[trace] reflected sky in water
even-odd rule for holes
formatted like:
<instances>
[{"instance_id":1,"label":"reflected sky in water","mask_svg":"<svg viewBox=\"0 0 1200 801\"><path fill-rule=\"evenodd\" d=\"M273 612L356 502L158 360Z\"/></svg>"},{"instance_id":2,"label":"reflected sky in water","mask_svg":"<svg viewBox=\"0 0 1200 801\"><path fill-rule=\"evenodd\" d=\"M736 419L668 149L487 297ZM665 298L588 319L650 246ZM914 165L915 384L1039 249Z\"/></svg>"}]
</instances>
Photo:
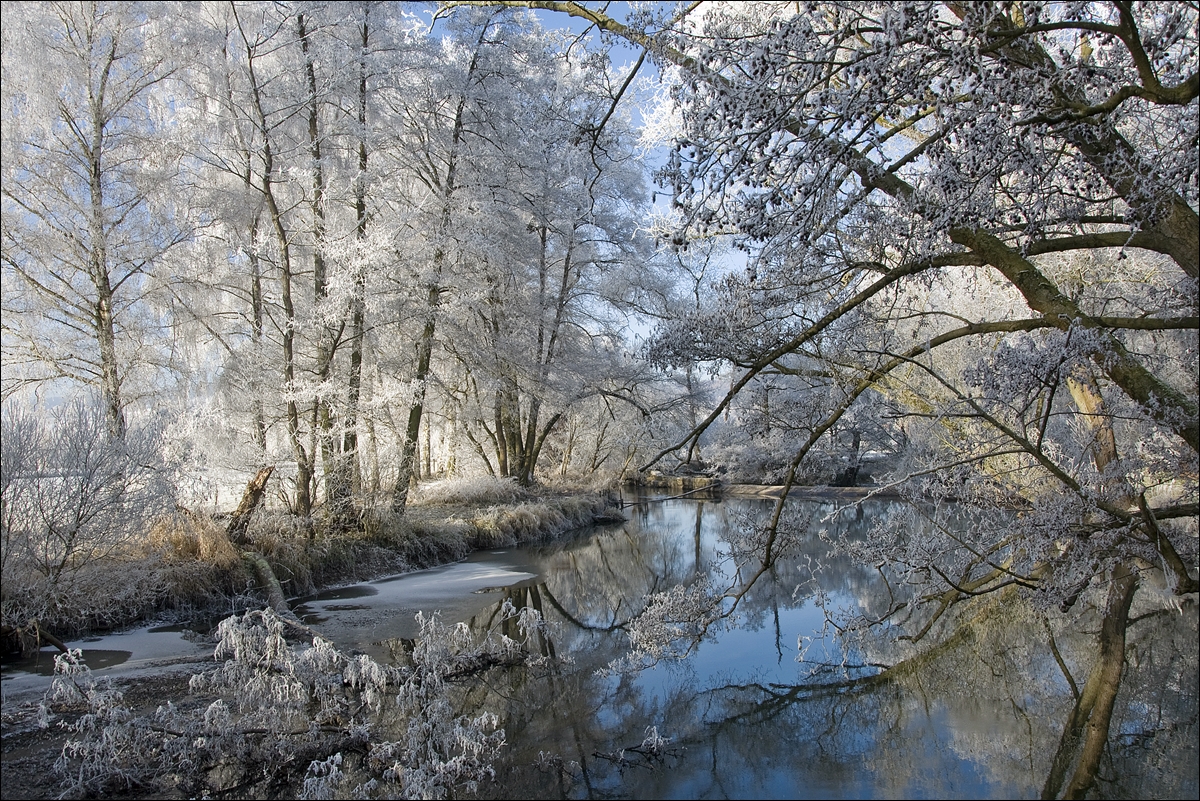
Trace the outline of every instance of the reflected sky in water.
<instances>
[{"instance_id":1,"label":"reflected sky in water","mask_svg":"<svg viewBox=\"0 0 1200 801\"><path fill-rule=\"evenodd\" d=\"M797 502L798 538L790 554L746 593L730 626L717 625L688 657L629 675L603 672L629 649L625 626L643 609L650 595L707 575L735 584L739 581L729 555L741 527L763 519L772 503L761 500L645 500L627 507L628 523L592 529L547 546L478 552L464 562L314 594L294 601L295 612L341 648L388 660L398 639L414 637L418 610L484 630L494 625L502 602L538 609L553 626L542 652L566 659L536 668L490 673L486 682L463 688L462 711L488 710L501 715L508 742L495 786L483 789L485 798L1001 798L1038 796L1072 701L1069 687L1051 656L1040 616L1019 604L1007 606L946 647L881 681L846 682L872 672L821 669L820 663L897 662L910 655L887 637L850 647L833 634L815 594L819 581L826 607L879 615L891 600L878 572L853 562L829 542L866 537L872 525L901 525L899 502L877 500L840 512L829 502ZM1131 660L1114 719L1109 775L1099 792L1107 797L1195 797L1197 788L1196 613L1192 604L1184 615L1158 616L1131 629ZM81 644L100 661L135 663L210 646L184 641L179 630L143 630ZM1085 621L1080 634L1060 637L1056 644L1081 681L1095 645ZM668 752L653 758L637 751L650 726L671 740ZM13 686L11 665L5 665L5 693ZM801 637L808 638L804 662L797 661Z\"/></svg>"},{"instance_id":2,"label":"reflected sky in water","mask_svg":"<svg viewBox=\"0 0 1200 801\"><path fill-rule=\"evenodd\" d=\"M691 581L702 571L734 579L728 555L736 527L767 515L771 503L757 500L696 501L680 500L634 505L625 527L528 552L540 580L506 593L512 604L539 608L558 628L552 639L555 654L572 658L572 664L491 682L492 693L477 706L502 713L510 745L496 797L649 798L1005 798L1038 796L1071 703L1070 690L1052 658L1037 614L1017 603L982 621L966 636L886 680L846 684L847 673L819 669L815 662L901 661L907 655L885 638L848 650L826 625L825 611L814 602L815 578L827 594L826 606L878 614L890 600L879 574L834 551L828 541L866 537L872 524L899 524L899 503L877 500L838 514L830 503L800 503L796 514L805 525L795 550L746 594L733 627L716 627L689 657L631 675L597 674L625 651L629 640L621 627L645 604L648 593ZM1176 626L1174 662L1164 656L1159 667L1184 689L1171 700L1159 699L1155 714L1183 721L1160 745L1195 754L1195 611L1165 623ZM1195 770L1127 777L1122 793L1155 796L1172 786L1194 796L1197 783ZM650 725L674 741L665 759L648 759L636 751ZM1091 634L1057 642L1081 675L1090 663ZM1148 674L1127 679L1131 693L1164 680ZM799 637L813 637L804 664L797 661ZM559 754L565 767L547 766L546 753ZM1147 716L1126 718L1144 730ZM487 613L474 618L480 626L492 617Z\"/></svg>"}]
</instances>

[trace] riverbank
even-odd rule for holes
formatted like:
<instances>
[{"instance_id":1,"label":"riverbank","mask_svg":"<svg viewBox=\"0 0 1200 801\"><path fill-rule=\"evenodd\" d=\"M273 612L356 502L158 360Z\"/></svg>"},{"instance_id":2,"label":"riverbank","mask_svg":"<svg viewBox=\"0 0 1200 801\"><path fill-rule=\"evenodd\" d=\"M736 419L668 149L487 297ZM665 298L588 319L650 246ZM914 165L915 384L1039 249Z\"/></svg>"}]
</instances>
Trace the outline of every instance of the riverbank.
<instances>
[{"instance_id":1,"label":"riverbank","mask_svg":"<svg viewBox=\"0 0 1200 801\"><path fill-rule=\"evenodd\" d=\"M188 513L162 523L151 532L143 552L93 567L79 584L74 612L59 607L57 618L38 625L58 632L53 641L6 642L3 658L6 668L2 691L4 703L40 695L58 651L50 642L89 649L93 666L120 678L155 673L176 664L208 660L212 650L207 640L185 642L185 629L204 630L226 616L274 604L286 613L279 595L295 598L346 585L461 562L475 551L548 541L579 528L622 520L618 496L612 492L568 493L536 492L495 481L456 484L467 492L434 491L419 495L404 516L366 516L361 530L333 532L312 529L293 516L268 511L254 518L241 554L212 517ZM138 637L137 658L106 657L106 648L127 648L131 633L175 631L174 642L164 645L162 636ZM137 604L124 604L146 582L157 586L155 597ZM267 582L254 563L269 565ZM125 645L104 645L111 637L119 637ZM5 586L6 604L11 602L14 588ZM22 655L17 649L20 644L34 646ZM90 619L101 619L105 625L88 626Z\"/></svg>"},{"instance_id":2,"label":"riverbank","mask_svg":"<svg viewBox=\"0 0 1200 801\"><path fill-rule=\"evenodd\" d=\"M563 494L517 490L505 498L480 493L455 497L428 496L411 507L402 519L368 519L362 531L308 536L303 527L281 515L263 514L250 529L250 547L263 554L292 597L345 584L424 569L464 559L474 550L500 548L552 540L578 528L621 520L618 496L610 492ZM38 707L48 676L6 679L0 711L0 762L3 766L0 799L37 799L58 797L53 768L68 734L56 726L43 730L38 724ZM151 653L100 672L124 693L126 703L140 713L151 712L165 699L187 698L190 676L213 667L211 641L183 636L179 644L188 652L170 655ZM192 573L213 572L215 563L233 575L222 578L220 587L254 578L212 520L194 516L173 530L175 561L194 551ZM181 600L177 608L160 613L159 623L203 615L241 611L227 605L221 610ZM260 587L247 584L245 592L224 595L226 604L235 599L242 608L262 607L265 597ZM47 647L39 658L51 666L55 652ZM72 721L71 710L61 709L59 720Z\"/></svg>"},{"instance_id":3,"label":"riverbank","mask_svg":"<svg viewBox=\"0 0 1200 801\"><path fill-rule=\"evenodd\" d=\"M262 556L277 578L282 594L294 597L337 585L459 561L478 548L504 547L555 537L567 530L618 519L620 503L611 491L565 493L526 490L507 480L437 482L418 492L404 516L372 509L363 512L360 526L351 530L326 528L319 519L303 519L280 511L262 510L253 519L242 542L231 542L219 517L183 510L158 522L141 541L107 558L93 562L50 586L36 571L7 571L3 596L6 654L15 647L30 653L55 639L66 640L118 631L151 621L161 626L261 606L268 589L248 555Z\"/></svg>"},{"instance_id":4,"label":"riverbank","mask_svg":"<svg viewBox=\"0 0 1200 801\"><path fill-rule=\"evenodd\" d=\"M158 524L141 552L94 567L81 583L83 589L110 586L108 597L98 592L77 599L78 614L59 609L57 621L42 620L41 625L61 636L32 644L50 659L53 641L91 641L142 626L168 627L192 625L273 603L272 595L294 598L345 585L460 562L476 550L502 548L551 540L573 529L624 520L617 495L613 492L559 493L521 489L511 482L457 482L467 492L426 492L401 516L365 514L361 530L333 532L310 526L294 516L273 512L261 513L252 523L241 549L235 548L214 518L191 513ZM111 612L103 610L149 572L160 587L154 603ZM10 641L3 661L12 662L15 643ZM88 626L89 617L101 617L105 625ZM125 588L107 573L127 576ZM269 578L264 582L260 565L266 564ZM6 603L14 593L6 586Z\"/></svg>"}]
</instances>

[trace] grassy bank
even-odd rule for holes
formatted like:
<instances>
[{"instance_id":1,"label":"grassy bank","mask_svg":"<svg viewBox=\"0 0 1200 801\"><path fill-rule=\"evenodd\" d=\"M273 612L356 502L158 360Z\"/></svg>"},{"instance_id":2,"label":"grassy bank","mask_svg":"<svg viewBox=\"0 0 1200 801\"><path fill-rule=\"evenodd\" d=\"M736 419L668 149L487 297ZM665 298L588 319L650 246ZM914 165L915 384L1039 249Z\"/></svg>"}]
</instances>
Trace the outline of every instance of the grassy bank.
<instances>
[{"instance_id":1,"label":"grassy bank","mask_svg":"<svg viewBox=\"0 0 1200 801\"><path fill-rule=\"evenodd\" d=\"M465 558L473 549L503 547L546 540L610 516L619 504L611 492L563 494L527 491L506 480L440 482L422 487L403 517L368 509L359 530L332 531L319 519L301 519L280 511L264 510L255 515L248 530L249 549L264 555L288 596L300 595L328 586L433 566ZM48 580L35 569L19 570L7 564L2 599L2 621L9 635L7 647L20 645L14 630L28 627L31 620L63 639L124 627L150 619L182 619L263 606L265 593L239 549L226 537L223 520L181 509L157 521L141 542Z\"/></svg>"}]
</instances>

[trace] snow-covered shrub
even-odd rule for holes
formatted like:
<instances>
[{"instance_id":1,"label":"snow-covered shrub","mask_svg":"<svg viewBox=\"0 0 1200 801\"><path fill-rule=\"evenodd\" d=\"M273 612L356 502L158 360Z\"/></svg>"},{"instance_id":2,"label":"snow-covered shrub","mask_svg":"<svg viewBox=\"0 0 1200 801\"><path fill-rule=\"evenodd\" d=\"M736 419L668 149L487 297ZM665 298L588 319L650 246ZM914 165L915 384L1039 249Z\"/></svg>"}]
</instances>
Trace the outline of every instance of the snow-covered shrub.
<instances>
[{"instance_id":1,"label":"snow-covered shrub","mask_svg":"<svg viewBox=\"0 0 1200 801\"><path fill-rule=\"evenodd\" d=\"M65 796L81 796L128 789L146 784L155 778L157 769L156 760L147 757L157 752L160 736L147 726L134 725L132 711L123 705L124 695L108 682L98 682L83 662L81 649L74 649L55 657L55 677L41 705L39 717L43 727L48 726L55 714L52 710L85 710L74 722L60 722L70 736L55 766L55 771L67 777Z\"/></svg>"},{"instance_id":2,"label":"snow-covered shrub","mask_svg":"<svg viewBox=\"0 0 1200 801\"><path fill-rule=\"evenodd\" d=\"M133 426L119 439L109 435L103 411L98 404L77 399L57 409L50 424L28 411L6 405L3 416L3 468L5 568L19 561L55 583L101 558L113 555L145 536L155 518L174 507L169 466L163 463L161 434L155 426Z\"/></svg>"},{"instance_id":3,"label":"snow-covered shrub","mask_svg":"<svg viewBox=\"0 0 1200 801\"><path fill-rule=\"evenodd\" d=\"M272 791L308 798L353 797L447 798L472 789L493 775L492 763L506 739L494 713L461 714L461 685L489 669L542 660L531 640L545 624L534 610L517 610L507 603L489 635L479 641L464 624L446 626L436 617L417 616L421 633L404 665L384 665L364 655L349 656L318 636L305 647L290 646L285 637L295 626L268 609L228 618L218 626L218 668L192 677L192 691L217 696L209 705L187 710L168 703L150 718L139 717L123 706L120 692L92 689L77 655L63 661L63 673L46 703L66 698L86 706L84 717L67 727L72 735L56 768L66 783L66 794L76 795L136 784L165 788L169 783L192 795L220 794L238 785L249 793ZM501 626L519 639L499 633Z\"/></svg>"},{"instance_id":4,"label":"snow-covered shrub","mask_svg":"<svg viewBox=\"0 0 1200 801\"><path fill-rule=\"evenodd\" d=\"M77 399L57 408L49 421L29 410L7 403L0 419L0 542L0 564L3 575L3 623L22 625L32 616L66 631L84 623L74 611L104 605L113 594L139 587L138 607L157 593L151 565L141 564L127 568L113 568L114 563L129 565L145 562L141 547L154 521L174 508L171 466L164 461L161 433L155 425L132 425L121 439L110 435L104 412L97 402ZM119 607L100 614L108 623Z\"/></svg>"}]
</instances>

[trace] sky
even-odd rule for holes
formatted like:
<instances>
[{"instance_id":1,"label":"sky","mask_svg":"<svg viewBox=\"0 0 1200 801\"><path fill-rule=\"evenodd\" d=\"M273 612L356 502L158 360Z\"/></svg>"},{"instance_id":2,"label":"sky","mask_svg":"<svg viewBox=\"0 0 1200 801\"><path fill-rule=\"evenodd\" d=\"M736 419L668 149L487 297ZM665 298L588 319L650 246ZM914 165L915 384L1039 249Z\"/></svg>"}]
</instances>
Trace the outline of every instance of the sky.
<instances>
[{"instance_id":1,"label":"sky","mask_svg":"<svg viewBox=\"0 0 1200 801\"><path fill-rule=\"evenodd\" d=\"M588 34L594 46L598 39L597 31L587 21L564 13L535 9L532 13L546 30L565 30L575 34ZM642 54L641 49L627 44L618 37L611 37L608 44L610 60L620 75L625 75ZM629 1L606 3L585 3L585 5L606 6L607 14L617 20L625 20L631 10ZM437 3L413 4L413 11L420 17L429 21L435 33L443 22L433 20L438 7ZM658 68L647 58L638 71L639 80L657 80L659 76ZM636 123L640 123L641 112L635 108L628 108ZM665 7L674 7L675 3L668 2L659 4Z\"/></svg>"}]
</instances>

